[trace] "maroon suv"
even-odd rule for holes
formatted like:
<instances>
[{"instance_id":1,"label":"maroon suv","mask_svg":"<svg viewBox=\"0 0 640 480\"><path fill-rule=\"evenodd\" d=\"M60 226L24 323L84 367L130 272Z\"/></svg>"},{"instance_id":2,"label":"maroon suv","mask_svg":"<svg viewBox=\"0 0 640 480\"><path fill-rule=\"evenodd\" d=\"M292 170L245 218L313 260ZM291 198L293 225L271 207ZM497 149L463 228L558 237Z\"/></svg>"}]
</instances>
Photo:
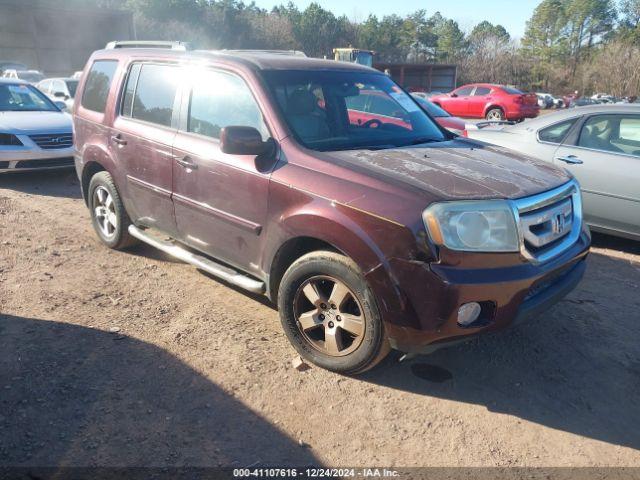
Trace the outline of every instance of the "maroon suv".
<instances>
[{"instance_id":1,"label":"maroon suv","mask_svg":"<svg viewBox=\"0 0 640 480\"><path fill-rule=\"evenodd\" d=\"M583 226L579 185L567 172L509 151L458 137L439 126L407 93L383 73L360 65L268 52L196 51L153 48L112 48L93 53L81 79L74 114L77 170L97 235L110 248L121 249L141 240L248 291L264 293L279 306L282 325L292 344L305 359L330 370L354 374L372 367L392 348L411 353L425 352L479 333L496 330L527 317L536 316L574 288L583 274L591 237ZM386 100L368 107L377 120L358 123L348 111L358 106L363 91ZM406 122L386 120L389 101L394 101Z\"/></svg>"}]
</instances>

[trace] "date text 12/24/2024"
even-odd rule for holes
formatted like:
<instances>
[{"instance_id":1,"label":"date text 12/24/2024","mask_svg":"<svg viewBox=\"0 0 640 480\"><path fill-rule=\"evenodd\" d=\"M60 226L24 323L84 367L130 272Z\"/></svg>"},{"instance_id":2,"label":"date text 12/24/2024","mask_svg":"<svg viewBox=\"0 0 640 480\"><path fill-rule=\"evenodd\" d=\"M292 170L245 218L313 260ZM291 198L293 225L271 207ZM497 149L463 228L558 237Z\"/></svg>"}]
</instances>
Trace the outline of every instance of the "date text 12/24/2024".
<instances>
[{"instance_id":1,"label":"date text 12/24/2024","mask_svg":"<svg viewBox=\"0 0 640 480\"><path fill-rule=\"evenodd\" d=\"M233 469L233 478L339 478L356 478L358 477L365 478L398 477L400 473L395 470L383 468L307 468L300 469L291 468L246 468L242 469Z\"/></svg>"}]
</instances>

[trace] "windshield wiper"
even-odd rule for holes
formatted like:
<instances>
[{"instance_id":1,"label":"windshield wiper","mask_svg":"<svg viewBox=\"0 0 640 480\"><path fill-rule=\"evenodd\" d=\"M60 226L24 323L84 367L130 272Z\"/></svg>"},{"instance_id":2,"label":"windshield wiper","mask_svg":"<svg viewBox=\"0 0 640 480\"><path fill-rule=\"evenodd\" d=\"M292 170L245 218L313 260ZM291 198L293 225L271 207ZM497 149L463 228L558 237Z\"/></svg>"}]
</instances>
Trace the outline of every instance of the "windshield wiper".
<instances>
[{"instance_id":1,"label":"windshield wiper","mask_svg":"<svg viewBox=\"0 0 640 480\"><path fill-rule=\"evenodd\" d=\"M439 142L442 140L438 139L435 139L431 137L422 137L415 139L410 141L410 142L399 145L396 146L400 147L409 146L422 144Z\"/></svg>"}]
</instances>

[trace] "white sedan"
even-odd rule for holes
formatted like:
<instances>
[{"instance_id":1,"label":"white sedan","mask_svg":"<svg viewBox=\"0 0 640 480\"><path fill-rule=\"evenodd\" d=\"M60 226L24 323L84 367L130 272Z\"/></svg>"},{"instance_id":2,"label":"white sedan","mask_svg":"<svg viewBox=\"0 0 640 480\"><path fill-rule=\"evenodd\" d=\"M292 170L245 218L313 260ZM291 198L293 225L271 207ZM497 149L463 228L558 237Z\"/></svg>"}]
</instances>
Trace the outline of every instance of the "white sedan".
<instances>
[{"instance_id":1,"label":"white sedan","mask_svg":"<svg viewBox=\"0 0 640 480\"><path fill-rule=\"evenodd\" d=\"M585 221L595 230L619 236L640 240L640 104L614 104L585 106L566 110L547 115L519 124L494 128L489 127L465 130L465 136L507 148L566 168L577 178L581 185L583 194Z\"/></svg>"},{"instance_id":2,"label":"white sedan","mask_svg":"<svg viewBox=\"0 0 640 480\"><path fill-rule=\"evenodd\" d=\"M35 87L22 80L0 78L0 172L21 171L74 167L73 152L72 117L62 111L64 103L53 102Z\"/></svg>"}]
</instances>

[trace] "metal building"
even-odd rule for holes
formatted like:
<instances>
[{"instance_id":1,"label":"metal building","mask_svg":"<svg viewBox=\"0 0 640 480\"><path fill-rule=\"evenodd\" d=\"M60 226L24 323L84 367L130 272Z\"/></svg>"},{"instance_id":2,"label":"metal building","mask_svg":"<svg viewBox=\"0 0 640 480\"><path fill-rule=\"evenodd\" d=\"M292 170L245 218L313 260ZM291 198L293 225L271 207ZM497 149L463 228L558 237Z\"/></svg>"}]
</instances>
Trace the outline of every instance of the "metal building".
<instances>
[{"instance_id":1,"label":"metal building","mask_svg":"<svg viewBox=\"0 0 640 480\"><path fill-rule=\"evenodd\" d=\"M59 0L0 0L0 62L18 62L24 64L31 69L41 70L47 76L66 76L83 68L89 56L93 51L104 47L108 41L134 39L135 35L131 12L125 11L82 7L76 8L83 2Z\"/></svg>"}]
</instances>

